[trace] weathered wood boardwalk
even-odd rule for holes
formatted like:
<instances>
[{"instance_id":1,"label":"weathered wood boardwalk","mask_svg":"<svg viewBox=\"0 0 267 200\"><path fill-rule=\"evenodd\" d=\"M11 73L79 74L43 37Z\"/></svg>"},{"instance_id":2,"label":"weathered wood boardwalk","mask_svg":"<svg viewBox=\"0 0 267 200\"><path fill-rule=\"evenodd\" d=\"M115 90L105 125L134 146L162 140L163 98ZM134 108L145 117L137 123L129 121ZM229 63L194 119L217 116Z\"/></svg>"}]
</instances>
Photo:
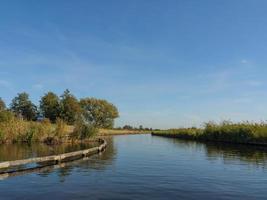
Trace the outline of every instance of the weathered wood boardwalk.
<instances>
[{"instance_id":1,"label":"weathered wood boardwalk","mask_svg":"<svg viewBox=\"0 0 267 200\"><path fill-rule=\"evenodd\" d=\"M89 149L83 150L67 153L49 156L39 157L25 159L19 160L10 161L0 162L0 169L8 168L12 167L16 167L32 163L37 163L41 165L44 164L51 163L55 164L63 162L65 162L78 159L84 157L101 152L106 148L107 144L107 142L103 139L98 139L98 141L100 144L100 146L91 148Z\"/></svg>"}]
</instances>

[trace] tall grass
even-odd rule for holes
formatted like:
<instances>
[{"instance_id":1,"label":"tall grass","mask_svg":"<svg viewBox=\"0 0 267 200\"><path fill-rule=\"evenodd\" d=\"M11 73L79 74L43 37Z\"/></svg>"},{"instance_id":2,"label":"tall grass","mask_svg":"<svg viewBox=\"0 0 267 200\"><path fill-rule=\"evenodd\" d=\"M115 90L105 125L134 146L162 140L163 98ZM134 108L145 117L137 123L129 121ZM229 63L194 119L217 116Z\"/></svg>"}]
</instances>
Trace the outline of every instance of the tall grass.
<instances>
[{"instance_id":1,"label":"tall grass","mask_svg":"<svg viewBox=\"0 0 267 200\"><path fill-rule=\"evenodd\" d=\"M95 135L98 131L98 130L95 126L88 124L84 123L82 120L78 120L75 122L75 126L73 131L71 132L70 137L73 140L81 140L89 138Z\"/></svg>"},{"instance_id":2,"label":"tall grass","mask_svg":"<svg viewBox=\"0 0 267 200\"><path fill-rule=\"evenodd\" d=\"M49 144L54 144L64 142L68 140L75 140L79 139L80 140L88 138L92 136L96 133L97 129L95 127L87 125L81 122L80 123L76 123L74 127L67 125L65 121L59 118L58 118L54 124L50 123L49 119L46 119L40 122L31 121L27 121L17 117L11 112L7 111L0 111L0 143L6 143L25 142L29 143L36 142L43 142Z\"/></svg>"},{"instance_id":3,"label":"tall grass","mask_svg":"<svg viewBox=\"0 0 267 200\"><path fill-rule=\"evenodd\" d=\"M204 128L200 129L194 128L190 128L172 129L164 131L158 131L153 134L158 135L188 139L202 140L211 141L230 142L237 143L267 143L267 123L249 123L251 122L234 123L227 121L223 122L218 124L210 122L205 124Z\"/></svg>"},{"instance_id":4,"label":"tall grass","mask_svg":"<svg viewBox=\"0 0 267 200\"><path fill-rule=\"evenodd\" d=\"M6 143L25 142L29 143L34 142L44 142L49 138L57 139L62 139L65 133L66 135L66 129L67 125L61 120L57 120L56 124L51 124L49 120L45 120L41 122L26 121L22 119L17 118L14 116L9 116L7 120L4 120L0 121L0 143Z\"/></svg>"}]
</instances>

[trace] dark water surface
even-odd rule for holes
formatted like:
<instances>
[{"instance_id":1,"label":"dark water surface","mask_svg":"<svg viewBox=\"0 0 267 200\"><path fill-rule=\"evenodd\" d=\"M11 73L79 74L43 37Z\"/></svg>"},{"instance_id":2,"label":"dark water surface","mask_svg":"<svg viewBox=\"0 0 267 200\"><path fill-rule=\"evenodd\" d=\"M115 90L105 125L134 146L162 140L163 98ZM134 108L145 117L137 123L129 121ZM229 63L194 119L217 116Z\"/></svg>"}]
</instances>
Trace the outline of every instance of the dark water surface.
<instances>
[{"instance_id":1,"label":"dark water surface","mask_svg":"<svg viewBox=\"0 0 267 200\"><path fill-rule=\"evenodd\" d=\"M96 155L84 160L75 161L58 166L49 167L36 172L8 178L0 180L0 199L73 199L182 199L267 199L267 150L253 147L227 145L223 144L207 144L160 137L147 135L133 135L131 136L118 136L108 139L109 146L107 150L100 155ZM16 158L11 147L7 152L3 146L0 149L0 159L4 161L9 154ZM37 148L31 151L37 151Z\"/></svg>"}]
</instances>

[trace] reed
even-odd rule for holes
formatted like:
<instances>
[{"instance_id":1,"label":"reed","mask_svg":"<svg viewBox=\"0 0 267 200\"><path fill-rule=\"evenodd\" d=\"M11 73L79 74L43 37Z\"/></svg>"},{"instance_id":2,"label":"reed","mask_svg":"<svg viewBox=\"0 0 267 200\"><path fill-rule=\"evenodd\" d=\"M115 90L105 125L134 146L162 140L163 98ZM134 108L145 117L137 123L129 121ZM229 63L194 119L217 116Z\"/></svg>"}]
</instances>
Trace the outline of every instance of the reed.
<instances>
[{"instance_id":1,"label":"reed","mask_svg":"<svg viewBox=\"0 0 267 200\"><path fill-rule=\"evenodd\" d=\"M49 120L45 120L41 122L27 121L26 121L13 116L8 118L8 120L4 120L0 122L0 142L3 143L8 143L25 142L29 143L34 142L43 142L47 141L47 138L51 138L56 139L58 140L64 138L62 137L69 133L67 131L67 126L62 120L58 120L55 124L51 124Z\"/></svg>"},{"instance_id":2,"label":"reed","mask_svg":"<svg viewBox=\"0 0 267 200\"><path fill-rule=\"evenodd\" d=\"M225 142L240 143L263 144L267 143L267 123L256 123L246 122L236 123L225 121L219 124L210 122L205 124L203 128L199 129L195 128L189 128L171 129L163 131L159 131L152 133L155 135L159 135L164 136L181 138L186 139L200 140L211 141Z\"/></svg>"}]
</instances>

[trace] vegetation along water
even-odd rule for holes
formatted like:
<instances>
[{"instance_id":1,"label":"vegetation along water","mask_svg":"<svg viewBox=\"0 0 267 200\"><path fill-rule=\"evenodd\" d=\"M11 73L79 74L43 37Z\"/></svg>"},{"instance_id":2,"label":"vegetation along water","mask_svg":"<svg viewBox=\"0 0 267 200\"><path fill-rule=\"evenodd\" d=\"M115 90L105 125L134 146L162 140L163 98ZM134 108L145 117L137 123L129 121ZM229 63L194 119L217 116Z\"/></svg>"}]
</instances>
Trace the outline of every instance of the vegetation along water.
<instances>
[{"instance_id":1,"label":"vegetation along water","mask_svg":"<svg viewBox=\"0 0 267 200\"><path fill-rule=\"evenodd\" d=\"M147 134L143 135L126 135L107 138L108 146L105 152L95 155L83 160L79 160L39 169L27 174L21 173L11 178L1 177L0 186L1 198L10 200L21 199L33 200L38 199L74 199L78 200L85 199L142 199L146 200L163 199L235 199L239 200L266 199L267 192L266 188L267 172L267 156L266 149L256 146L233 145L233 144L206 143L153 136ZM24 144L17 143L13 145L19 158L35 155L46 154L48 147L43 145L31 146ZM1 152L2 158L8 158L11 146L3 145ZM11 159L16 159L15 152Z\"/></svg>"},{"instance_id":2,"label":"vegetation along water","mask_svg":"<svg viewBox=\"0 0 267 200\"><path fill-rule=\"evenodd\" d=\"M7 109L5 102L0 98L0 143L6 143L25 142L29 143L34 142L44 142L50 144L60 143L66 141L82 140L92 136L97 132L99 128L112 128L114 123L114 119L118 117L119 115L117 108L106 100L93 98L86 98L78 99L67 89L59 98L54 92L48 92L41 98L39 106L34 105L30 99L28 94L24 92L17 95L12 101L9 107Z\"/></svg>"},{"instance_id":3,"label":"vegetation along water","mask_svg":"<svg viewBox=\"0 0 267 200\"><path fill-rule=\"evenodd\" d=\"M187 128L173 129L158 131L154 131L153 134L154 135L169 137L173 137L177 138L195 140L207 141L224 142L239 143L246 144L263 145L267 145L267 124L263 122L264 123L249 123L251 122L234 123L227 121L218 124L210 122L205 124L204 128Z\"/></svg>"}]
</instances>

